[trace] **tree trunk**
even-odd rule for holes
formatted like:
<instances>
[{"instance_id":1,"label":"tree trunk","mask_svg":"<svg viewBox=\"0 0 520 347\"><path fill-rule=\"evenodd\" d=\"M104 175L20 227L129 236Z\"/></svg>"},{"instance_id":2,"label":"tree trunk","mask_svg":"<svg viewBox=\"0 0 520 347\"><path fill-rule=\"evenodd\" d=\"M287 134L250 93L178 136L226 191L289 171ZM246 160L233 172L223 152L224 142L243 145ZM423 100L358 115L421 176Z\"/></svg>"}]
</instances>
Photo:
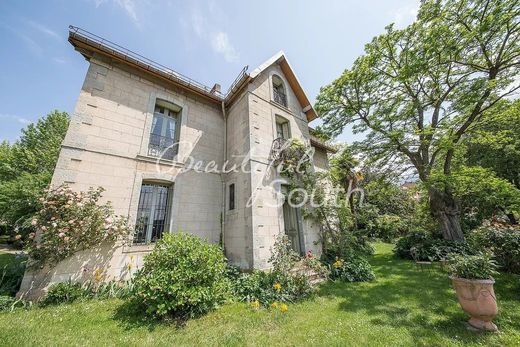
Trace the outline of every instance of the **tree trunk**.
<instances>
[{"instance_id":1,"label":"tree trunk","mask_svg":"<svg viewBox=\"0 0 520 347\"><path fill-rule=\"evenodd\" d=\"M445 190L440 190L433 188L429 188L430 210L433 216L438 222L445 240L464 241L464 235L461 228L461 222L460 218L461 214L460 206L451 193Z\"/></svg>"}]
</instances>

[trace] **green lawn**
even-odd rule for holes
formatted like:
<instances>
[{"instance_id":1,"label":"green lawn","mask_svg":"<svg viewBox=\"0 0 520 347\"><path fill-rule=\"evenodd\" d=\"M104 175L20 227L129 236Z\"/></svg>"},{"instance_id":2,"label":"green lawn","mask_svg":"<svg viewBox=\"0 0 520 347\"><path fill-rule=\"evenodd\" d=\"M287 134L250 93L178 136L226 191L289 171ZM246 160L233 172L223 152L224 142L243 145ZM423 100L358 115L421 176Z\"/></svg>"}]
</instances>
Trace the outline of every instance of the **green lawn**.
<instances>
[{"instance_id":1,"label":"green lawn","mask_svg":"<svg viewBox=\"0 0 520 347\"><path fill-rule=\"evenodd\" d=\"M391 245L376 244L376 255L369 260L376 270L377 280L371 283L352 284L334 283L324 285L314 299L299 304L291 305L286 313L264 310L254 311L246 304L229 304L202 318L189 321L185 326L179 328L172 324L150 322L133 312L121 300L93 301L55 307L34 309L0 314L0 345L7 345L200 345L327 345L355 346L360 345L383 346L427 346L490 345L503 346L520 345L520 289L519 276L502 276L497 279L496 290L501 312L495 321L502 332L495 334L475 333L467 331L463 324L466 317L459 307L446 274L436 270L432 273L418 271L411 262L394 259L391 253Z\"/></svg>"}]
</instances>

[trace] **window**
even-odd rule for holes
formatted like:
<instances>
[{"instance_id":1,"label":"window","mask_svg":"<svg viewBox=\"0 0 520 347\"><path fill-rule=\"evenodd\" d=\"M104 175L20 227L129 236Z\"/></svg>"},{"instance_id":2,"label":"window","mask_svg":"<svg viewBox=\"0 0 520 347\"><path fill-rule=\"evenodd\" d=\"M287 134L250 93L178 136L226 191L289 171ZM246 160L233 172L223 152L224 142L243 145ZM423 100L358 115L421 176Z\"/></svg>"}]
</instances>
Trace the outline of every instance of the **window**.
<instances>
[{"instance_id":1,"label":"window","mask_svg":"<svg viewBox=\"0 0 520 347\"><path fill-rule=\"evenodd\" d=\"M279 76L275 75L272 76L273 92L273 98L275 102L286 107L287 107L287 99L284 84L282 80Z\"/></svg>"},{"instance_id":2,"label":"window","mask_svg":"<svg viewBox=\"0 0 520 347\"><path fill-rule=\"evenodd\" d=\"M141 188L136 223L135 228L134 243L147 244L159 240L166 229L168 212L169 212L169 197L171 193L171 187L154 184L143 184Z\"/></svg>"},{"instance_id":3,"label":"window","mask_svg":"<svg viewBox=\"0 0 520 347\"><path fill-rule=\"evenodd\" d=\"M234 183L229 185L229 210L234 210L235 208L235 185Z\"/></svg>"},{"instance_id":4,"label":"window","mask_svg":"<svg viewBox=\"0 0 520 347\"><path fill-rule=\"evenodd\" d=\"M276 138L289 139L290 137L290 132L289 121L279 116L276 116Z\"/></svg>"},{"instance_id":5,"label":"window","mask_svg":"<svg viewBox=\"0 0 520 347\"><path fill-rule=\"evenodd\" d=\"M165 159L172 160L177 153L179 125L179 115L181 108L173 104L158 100L154 112L148 149L148 155Z\"/></svg>"}]
</instances>

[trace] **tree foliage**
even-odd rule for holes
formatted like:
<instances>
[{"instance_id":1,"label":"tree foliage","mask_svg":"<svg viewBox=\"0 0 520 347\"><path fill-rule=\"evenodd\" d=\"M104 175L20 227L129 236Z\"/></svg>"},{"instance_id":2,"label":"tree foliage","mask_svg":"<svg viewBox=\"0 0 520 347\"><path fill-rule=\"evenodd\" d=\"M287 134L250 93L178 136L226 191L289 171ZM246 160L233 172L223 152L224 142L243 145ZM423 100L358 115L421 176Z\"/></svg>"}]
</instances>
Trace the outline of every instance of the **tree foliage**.
<instances>
[{"instance_id":1,"label":"tree foliage","mask_svg":"<svg viewBox=\"0 0 520 347\"><path fill-rule=\"evenodd\" d=\"M25 234L29 228L32 215L36 212L37 200L41 195L42 191L49 185L59 154L61 144L68 128L69 118L68 113L55 111L40 119L37 123L28 125L22 132L20 139L11 145L5 141L0 146L0 223L6 224L9 231L17 228L20 233Z\"/></svg>"},{"instance_id":2,"label":"tree foliage","mask_svg":"<svg viewBox=\"0 0 520 347\"><path fill-rule=\"evenodd\" d=\"M325 120L325 129L334 135L340 134L346 125L353 124L354 132L366 132L366 139L358 144L369 158L381 166L399 167L402 171L413 170L423 182L428 183L433 168L440 166L443 174L449 176L452 172L452 164L455 152L463 136L485 120L490 111L504 98L513 94L520 88L515 80L520 70L520 0L489 1L444 0L424 0L421 5L417 21L401 31L389 25L384 33L365 46L365 53L335 81L321 89L315 106ZM445 239L463 239L460 225L460 207L448 185L443 190L429 189L431 212L439 222Z\"/></svg>"},{"instance_id":3,"label":"tree foliage","mask_svg":"<svg viewBox=\"0 0 520 347\"><path fill-rule=\"evenodd\" d=\"M514 184L517 189L520 189L520 99L513 102L506 102L494 112L491 113L486 121L479 124L471 134L465 139L467 164L471 166L479 166L493 170L498 176L503 178Z\"/></svg>"}]
</instances>

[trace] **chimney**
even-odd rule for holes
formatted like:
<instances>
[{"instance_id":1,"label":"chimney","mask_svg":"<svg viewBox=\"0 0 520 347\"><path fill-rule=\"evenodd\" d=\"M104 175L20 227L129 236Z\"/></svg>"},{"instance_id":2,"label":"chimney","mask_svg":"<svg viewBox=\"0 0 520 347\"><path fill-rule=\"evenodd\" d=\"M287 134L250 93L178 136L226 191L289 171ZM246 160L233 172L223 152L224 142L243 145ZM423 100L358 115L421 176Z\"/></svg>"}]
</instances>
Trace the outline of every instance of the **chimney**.
<instances>
[{"instance_id":1,"label":"chimney","mask_svg":"<svg viewBox=\"0 0 520 347\"><path fill-rule=\"evenodd\" d=\"M216 83L215 83L210 92L210 93L215 94L220 94L221 92L221 88L220 84Z\"/></svg>"}]
</instances>

